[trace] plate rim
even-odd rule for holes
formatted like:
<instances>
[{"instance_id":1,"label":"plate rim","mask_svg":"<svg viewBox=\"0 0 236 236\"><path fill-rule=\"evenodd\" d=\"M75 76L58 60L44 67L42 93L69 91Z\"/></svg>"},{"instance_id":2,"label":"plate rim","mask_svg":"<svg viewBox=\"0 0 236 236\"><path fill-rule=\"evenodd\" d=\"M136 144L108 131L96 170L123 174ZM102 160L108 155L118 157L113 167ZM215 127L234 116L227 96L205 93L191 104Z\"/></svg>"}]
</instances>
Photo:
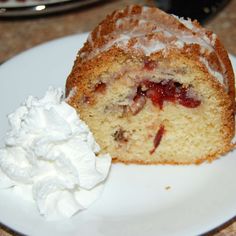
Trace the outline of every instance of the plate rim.
<instances>
[{"instance_id":1,"label":"plate rim","mask_svg":"<svg viewBox=\"0 0 236 236\"><path fill-rule=\"evenodd\" d=\"M10 63L12 62L10 61L15 61L15 60L23 55L28 54L29 51L36 50L41 47L52 43L59 42L62 40L64 41L65 40L70 38L74 38L85 37L88 35L88 32L84 32L86 33L75 34L64 37L58 38L38 45L20 53L8 60L0 66L0 71L2 67L7 67L9 62ZM232 217L228 218L223 222L219 225L215 226L215 227L210 229L206 231L201 233L202 234L210 233L218 228L222 227L230 221L236 217L236 212ZM10 230L19 234L23 234L22 233L1 222L0 223L0 228L3 224L3 226ZM231 63L236 65L236 57L230 54Z\"/></svg>"},{"instance_id":2,"label":"plate rim","mask_svg":"<svg viewBox=\"0 0 236 236\"><path fill-rule=\"evenodd\" d=\"M10 6L3 7L5 6L0 6L0 19L9 18L17 18L33 16L39 16L68 11L71 10L88 6L97 3L101 2L101 0L88 0L84 1L72 0L65 0L63 1L51 3L39 3L26 6L14 6L8 7Z\"/></svg>"}]
</instances>

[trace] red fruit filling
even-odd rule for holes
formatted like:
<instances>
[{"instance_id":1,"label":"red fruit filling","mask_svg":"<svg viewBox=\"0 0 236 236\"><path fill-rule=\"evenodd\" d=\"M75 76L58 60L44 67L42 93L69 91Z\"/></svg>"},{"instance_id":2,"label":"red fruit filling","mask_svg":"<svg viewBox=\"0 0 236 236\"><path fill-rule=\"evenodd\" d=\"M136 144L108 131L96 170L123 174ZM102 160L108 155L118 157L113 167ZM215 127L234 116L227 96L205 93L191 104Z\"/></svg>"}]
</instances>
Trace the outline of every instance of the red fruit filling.
<instances>
[{"instance_id":1,"label":"red fruit filling","mask_svg":"<svg viewBox=\"0 0 236 236\"><path fill-rule=\"evenodd\" d=\"M161 109L163 108L164 101L175 102L173 103L177 102L182 105L188 108L194 108L198 107L201 103L201 101L194 96L192 95L191 88L187 88L180 84L180 83L172 81L173 80L164 80L158 83L150 81L144 81L138 86L136 94L134 98L133 99L134 102L131 106L131 110L133 114L137 114L142 108L141 106L138 106L138 110L137 108L133 113L132 106L135 107L135 103L138 103L143 105L144 107L145 101L144 103L144 98L150 98L153 104Z\"/></svg>"},{"instance_id":2,"label":"red fruit filling","mask_svg":"<svg viewBox=\"0 0 236 236\"><path fill-rule=\"evenodd\" d=\"M148 60L144 61L144 69L151 71L155 69L157 66L157 62L152 60Z\"/></svg>"},{"instance_id":3,"label":"red fruit filling","mask_svg":"<svg viewBox=\"0 0 236 236\"><path fill-rule=\"evenodd\" d=\"M161 125L155 136L154 141L153 140L154 147L150 152L150 154L153 154L154 153L156 149L159 145L164 134L165 130L163 125Z\"/></svg>"},{"instance_id":4,"label":"red fruit filling","mask_svg":"<svg viewBox=\"0 0 236 236\"><path fill-rule=\"evenodd\" d=\"M106 89L106 84L102 82L101 82L96 85L94 90L95 92L104 93Z\"/></svg>"},{"instance_id":5,"label":"red fruit filling","mask_svg":"<svg viewBox=\"0 0 236 236\"><path fill-rule=\"evenodd\" d=\"M149 98L153 104L163 110L163 105L165 101L173 102L177 102L183 106L190 108L195 108L199 106L201 102L194 94L191 87L186 88L181 84L177 82L170 80L164 80L158 83L150 81L145 80L138 86L136 94L133 99L133 102L130 107L131 112L135 115L142 109L146 102L146 99ZM151 156L159 145L165 132L165 128L162 124L156 134L153 142L154 146L150 151Z\"/></svg>"}]
</instances>

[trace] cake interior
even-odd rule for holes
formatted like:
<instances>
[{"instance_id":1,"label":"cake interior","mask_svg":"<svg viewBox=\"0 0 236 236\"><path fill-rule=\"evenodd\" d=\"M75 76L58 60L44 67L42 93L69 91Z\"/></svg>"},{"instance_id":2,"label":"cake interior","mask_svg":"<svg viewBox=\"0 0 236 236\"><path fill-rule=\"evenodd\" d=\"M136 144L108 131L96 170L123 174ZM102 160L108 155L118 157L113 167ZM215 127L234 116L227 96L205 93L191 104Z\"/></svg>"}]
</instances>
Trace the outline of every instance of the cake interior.
<instances>
[{"instance_id":1,"label":"cake interior","mask_svg":"<svg viewBox=\"0 0 236 236\"><path fill-rule=\"evenodd\" d=\"M84 119L92 131L103 152L110 153L114 160L129 163L140 163L144 164L157 163L184 164L199 163L207 159L210 160L220 153L225 151L232 137L228 134L232 131L229 124L230 114L225 114L230 105L221 98L227 95L216 81L208 79L209 75L190 60L185 58L178 58L172 57L142 60L133 58L120 61L116 59L100 73L98 77L92 80L93 93L83 97L79 103L78 109L82 119Z\"/></svg>"}]
</instances>

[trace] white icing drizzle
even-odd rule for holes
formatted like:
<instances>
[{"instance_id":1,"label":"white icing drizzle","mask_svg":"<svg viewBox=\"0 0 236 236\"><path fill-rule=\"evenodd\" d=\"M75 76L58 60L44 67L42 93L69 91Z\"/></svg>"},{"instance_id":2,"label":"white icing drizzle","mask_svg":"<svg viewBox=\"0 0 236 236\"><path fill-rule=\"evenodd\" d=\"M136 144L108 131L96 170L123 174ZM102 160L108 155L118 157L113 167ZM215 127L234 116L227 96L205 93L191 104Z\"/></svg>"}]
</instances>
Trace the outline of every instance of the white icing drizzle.
<instances>
[{"instance_id":1,"label":"white icing drizzle","mask_svg":"<svg viewBox=\"0 0 236 236\"><path fill-rule=\"evenodd\" d=\"M216 34L212 33L211 36L211 38L208 37L202 29L200 29L193 24L190 19L186 20L183 17L179 18L178 16L172 15L188 28L192 30L193 32L200 33L200 36L201 34L203 40L209 45L210 45L213 50L214 50L216 54L221 67L223 73L225 73L226 69L225 66L220 57L214 49L217 37ZM202 54L206 53L207 52L205 47L201 47L200 52ZM208 62L208 68L212 70L213 70L210 66ZM219 75L219 72L216 71L215 73L217 72ZM223 75L222 76L223 78ZM226 86L227 88L227 85Z\"/></svg>"},{"instance_id":2,"label":"white icing drizzle","mask_svg":"<svg viewBox=\"0 0 236 236\"><path fill-rule=\"evenodd\" d=\"M212 36L211 43L214 47L215 46L216 38L217 38L216 34L213 33Z\"/></svg>"},{"instance_id":3,"label":"white icing drizzle","mask_svg":"<svg viewBox=\"0 0 236 236\"><path fill-rule=\"evenodd\" d=\"M101 25L99 25L98 28L96 37L99 38L100 37L101 29Z\"/></svg>"},{"instance_id":4,"label":"white icing drizzle","mask_svg":"<svg viewBox=\"0 0 236 236\"><path fill-rule=\"evenodd\" d=\"M192 24L192 22L190 18L189 17L186 21L183 17L179 17L175 15L171 15L173 16L188 28L188 29L193 30L195 27L195 33L197 28Z\"/></svg>"},{"instance_id":5,"label":"white icing drizzle","mask_svg":"<svg viewBox=\"0 0 236 236\"><path fill-rule=\"evenodd\" d=\"M154 50L156 52L162 50L166 48L166 45L163 43L159 41L156 41L152 40L150 41L148 46L146 45L140 44L138 41L133 47L139 51L140 50L145 53L145 55L149 56L150 55L153 53Z\"/></svg>"},{"instance_id":6,"label":"white icing drizzle","mask_svg":"<svg viewBox=\"0 0 236 236\"><path fill-rule=\"evenodd\" d=\"M122 19L118 19L116 22L116 25L118 28L123 25L123 20Z\"/></svg>"},{"instance_id":7,"label":"white icing drizzle","mask_svg":"<svg viewBox=\"0 0 236 236\"><path fill-rule=\"evenodd\" d=\"M208 62L205 58L201 57L200 58L200 62L202 62L207 69L210 74L217 79L220 83L224 85L224 78L222 74L214 70L210 67Z\"/></svg>"},{"instance_id":8,"label":"white icing drizzle","mask_svg":"<svg viewBox=\"0 0 236 236\"><path fill-rule=\"evenodd\" d=\"M148 7L144 7L141 15L129 15L125 17L118 19L115 23L117 29L113 31L108 35L106 35L106 38L109 38L109 43L89 53L89 55L86 55L86 59L90 59L95 56L99 53L109 50L114 45L123 47L128 45L130 39L137 37L141 37L146 38L151 34L157 34L161 32L168 38L174 37L176 39L172 41L176 41L179 49L180 45L189 44L197 44L209 51L213 51L213 47L210 43L210 40L206 37L207 40L197 37L190 31L188 32L176 31L176 29L170 29L164 24L160 24L154 19L149 19ZM153 47L153 44L142 45L138 46L135 43L135 47L143 48L143 53L148 52L148 56L149 55L158 51L160 47ZM179 18L175 17L177 20L185 25L187 29L191 29L195 28L190 20L184 20L183 18ZM93 42L90 35L88 41L93 48ZM98 28L97 37L100 36L100 28ZM117 14L116 12L113 17L116 20ZM134 25L130 31L130 24ZM129 8L129 13L131 13L132 7ZM169 43L167 39L166 48ZM171 46L175 46L174 42ZM163 45L166 42L162 42Z\"/></svg>"},{"instance_id":9,"label":"white icing drizzle","mask_svg":"<svg viewBox=\"0 0 236 236\"><path fill-rule=\"evenodd\" d=\"M142 44L143 41L147 41L148 35L155 34L155 35L160 34L164 34L165 39L155 40L160 42L165 45L165 47L171 46L172 47L176 45L176 41L179 49L181 44L184 47L185 44L197 44L204 48L205 48L209 51L213 51L213 47L202 39L197 37L190 32L177 32L173 30L168 29L165 25L158 25L156 21L143 18L139 14L138 16L134 16L130 16L122 18L117 20L115 24L117 29L104 37L105 38L109 38L108 43L101 47L94 50L84 57L86 59L90 59L94 57L100 53L108 50L115 45L122 48L127 47L131 39L136 38L143 38L143 40L138 40L139 43ZM155 48L153 44L138 45L136 43L134 48L138 47L143 49L143 54L147 55L145 52L148 52L148 56L149 54L154 53L163 49L157 46ZM132 30L125 29L131 22L135 22L136 20L137 22L136 26L135 23ZM91 38L91 33L88 41L93 48L93 42ZM175 40L167 40L171 38Z\"/></svg>"},{"instance_id":10,"label":"white icing drizzle","mask_svg":"<svg viewBox=\"0 0 236 236\"><path fill-rule=\"evenodd\" d=\"M146 6L143 6L142 9L142 13L144 13L148 11L149 11L150 8Z\"/></svg>"},{"instance_id":11,"label":"white icing drizzle","mask_svg":"<svg viewBox=\"0 0 236 236\"><path fill-rule=\"evenodd\" d=\"M184 42L179 40L175 42L175 46L180 49L184 47Z\"/></svg>"},{"instance_id":12,"label":"white icing drizzle","mask_svg":"<svg viewBox=\"0 0 236 236\"><path fill-rule=\"evenodd\" d=\"M215 34L209 37L206 34L205 30L196 26L190 19L184 20L186 19L174 16L173 20L178 21L170 24L160 18L160 21L154 16L159 14L151 11L149 7L142 7L142 11L141 14L131 14L133 8L131 5L128 9L128 14L122 18L117 19L118 14L125 11L117 11L113 16L115 23L115 28L112 32L102 37L108 42L99 47L94 46L93 40L101 36L101 27L98 28L96 37L92 39L91 33L89 37L88 42L93 49L89 52L81 53L79 57L83 60L88 60L96 56L100 53L107 51L114 46L122 49L126 51L129 50L133 50L144 55L149 56L164 49L165 54L171 48L176 48L181 49L186 45L196 44L200 46L200 54L204 55L204 54L208 55L213 52L215 52L214 46L217 38ZM210 66L208 62L201 59L200 61L205 65L208 70L220 83L224 84L223 74L216 71ZM223 73L225 72L225 67L216 52ZM172 24L179 24L180 22L186 29L180 29Z\"/></svg>"},{"instance_id":13,"label":"white icing drizzle","mask_svg":"<svg viewBox=\"0 0 236 236\"><path fill-rule=\"evenodd\" d=\"M77 92L77 87L75 87L77 86L73 87L70 91L68 95L65 99L65 102L68 102L71 98L75 96Z\"/></svg>"},{"instance_id":14,"label":"white icing drizzle","mask_svg":"<svg viewBox=\"0 0 236 236\"><path fill-rule=\"evenodd\" d=\"M92 36L90 33L87 39L87 40L90 44L93 48L93 43Z\"/></svg>"}]
</instances>

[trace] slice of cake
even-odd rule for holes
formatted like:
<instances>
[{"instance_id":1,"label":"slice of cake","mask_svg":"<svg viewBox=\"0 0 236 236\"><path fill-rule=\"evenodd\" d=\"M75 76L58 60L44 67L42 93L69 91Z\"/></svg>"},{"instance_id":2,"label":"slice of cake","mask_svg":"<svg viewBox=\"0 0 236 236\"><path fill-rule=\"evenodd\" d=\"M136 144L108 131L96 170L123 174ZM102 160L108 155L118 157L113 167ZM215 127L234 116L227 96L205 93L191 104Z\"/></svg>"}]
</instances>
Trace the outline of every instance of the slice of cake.
<instances>
[{"instance_id":1,"label":"slice of cake","mask_svg":"<svg viewBox=\"0 0 236 236\"><path fill-rule=\"evenodd\" d=\"M78 110L82 119L88 124L104 153L109 152L115 161L127 163L152 164L163 163L176 164L185 164L200 163L206 160L210 161L231 150L233 146L232 141L234 134L234 110L235 102L233 70L226 51L215 34L203 28L196 22L169 15L156 8L136 6L130 6L123 10L113 12L91 32L85 44L78 54L71 73L68 78L66 85L67 101Z\"/></svg>"}]
</instances>

